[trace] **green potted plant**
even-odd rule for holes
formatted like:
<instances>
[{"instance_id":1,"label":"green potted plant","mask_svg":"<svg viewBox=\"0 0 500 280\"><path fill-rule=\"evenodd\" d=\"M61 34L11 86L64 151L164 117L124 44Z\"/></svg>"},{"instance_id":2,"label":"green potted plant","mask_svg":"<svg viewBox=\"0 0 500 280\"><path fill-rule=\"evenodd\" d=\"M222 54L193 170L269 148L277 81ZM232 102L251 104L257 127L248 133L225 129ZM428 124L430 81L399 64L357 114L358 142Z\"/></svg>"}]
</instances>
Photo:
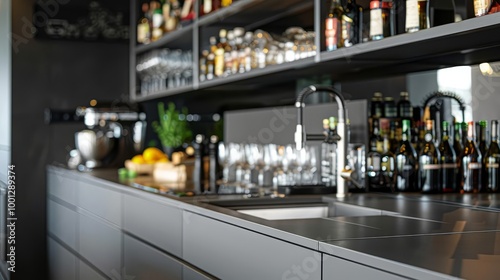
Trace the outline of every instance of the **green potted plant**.
<instances>
[{"instance_id":1,"label":"green potted plant","mask_svg":"<svg viewBox=\"0 0 500 280\"><path fill-rule=\"evenodd\" d=\"M187 122L185 116L187 116L187 108L183 108L181 113L177 110L174 103L170 102L167 109L165 111L165 106L163 102L158 102L158 114L159 120L152 123L153 128L157 134L162 145L164 152L171 158L172 153L182 147L183 144L189 142L192 137L192 133L190 130Z\"/></svg>"}]
</instances>

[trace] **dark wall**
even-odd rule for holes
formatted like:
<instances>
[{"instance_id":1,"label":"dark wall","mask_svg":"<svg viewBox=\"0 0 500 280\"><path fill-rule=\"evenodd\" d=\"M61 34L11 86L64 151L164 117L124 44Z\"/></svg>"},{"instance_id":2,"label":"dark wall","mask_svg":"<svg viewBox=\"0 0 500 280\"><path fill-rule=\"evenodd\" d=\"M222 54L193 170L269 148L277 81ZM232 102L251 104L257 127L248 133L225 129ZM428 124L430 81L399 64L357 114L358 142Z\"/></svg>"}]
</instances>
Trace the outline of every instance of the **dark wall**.
<instances>
[{"instance_id":1,"label":"dark wall","mask_svg":"<svg viewBox=\"0 0 500 280\"><path fill-rule=\"evenodd\" d=\"M55 161L64 163L68 150L74 147L74 133L84 127L80 124L45 125L43 118L44 108L74 109L78 106L87 105L90 99L105 100L113 100L128 94L128 43L108 43L53 40L40 40L27 33L27 23L32 19L34 0L12 1L12 32L25 39L12 50L12 160L17 169L17 206L18 224L16 229L17 239L17 258L16 273L12 275L14 279L45 279L47 274L46 265L46 190L45 169L46 165ZM123 1L123 5L128 6L128 1Z\"/></svg>"}]
</instances>

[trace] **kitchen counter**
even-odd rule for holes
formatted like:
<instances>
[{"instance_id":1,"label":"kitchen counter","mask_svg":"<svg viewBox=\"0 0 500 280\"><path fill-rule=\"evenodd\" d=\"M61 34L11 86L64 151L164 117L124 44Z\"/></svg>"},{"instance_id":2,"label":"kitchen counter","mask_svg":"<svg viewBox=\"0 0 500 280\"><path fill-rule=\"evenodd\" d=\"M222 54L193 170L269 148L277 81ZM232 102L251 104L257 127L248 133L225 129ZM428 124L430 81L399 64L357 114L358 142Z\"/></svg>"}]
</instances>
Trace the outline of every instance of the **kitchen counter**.
<instances>
[{"instance_id":1,"label":"kitchen counter","mask_svg":"<svg viewBox=\"0 0 500 280\"><path fill-rule=\"evenodd\" d=\"M101 169L83 173L53 166L47 169L106 183L112 188L136 194L144 192L157 194L157 201L166 201L184 210L310 249L399 275L415 279L451 279L455 277L469 279L496 279L495 275L500 275L500 207L500 194L457 194L425 195L413 193L409 194L379 194L375 193L351 194L343 199L338 199L333 195L320 196L316 195L279 198L246 198L234 195L209 195L186 197L179 197L168 192L166 187L156 183L145 177L121 181L115 169ZM293 203L314 202L330 202L354 205L381 210L382 215L277 220L268 220L241 213L229 207L222 207L220 202L232 200L279 203L286 200Z\"/></svg>"}]
</instances>

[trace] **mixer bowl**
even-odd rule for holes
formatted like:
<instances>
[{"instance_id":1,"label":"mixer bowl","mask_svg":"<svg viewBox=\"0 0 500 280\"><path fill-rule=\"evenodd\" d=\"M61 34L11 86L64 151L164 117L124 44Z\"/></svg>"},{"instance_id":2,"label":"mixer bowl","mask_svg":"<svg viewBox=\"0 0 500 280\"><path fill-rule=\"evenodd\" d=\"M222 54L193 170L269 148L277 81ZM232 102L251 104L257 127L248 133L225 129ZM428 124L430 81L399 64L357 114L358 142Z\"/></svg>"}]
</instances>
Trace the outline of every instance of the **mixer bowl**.
<instances>
[{"instance_id":1,"label":"mixer bowl","mask_svg":"<svg viewBox=\"0 0 500 280\"><path fill-rule=\"evenodd\" d=\"M82 130L82 131L75 133L75 142L76 148L80 154L87 168L99 167L104 159L110 156L113 150L115 143L115 139L107 136L105 132L98 130L97 131L91 130Z\"/></svg>"}]
</instances>

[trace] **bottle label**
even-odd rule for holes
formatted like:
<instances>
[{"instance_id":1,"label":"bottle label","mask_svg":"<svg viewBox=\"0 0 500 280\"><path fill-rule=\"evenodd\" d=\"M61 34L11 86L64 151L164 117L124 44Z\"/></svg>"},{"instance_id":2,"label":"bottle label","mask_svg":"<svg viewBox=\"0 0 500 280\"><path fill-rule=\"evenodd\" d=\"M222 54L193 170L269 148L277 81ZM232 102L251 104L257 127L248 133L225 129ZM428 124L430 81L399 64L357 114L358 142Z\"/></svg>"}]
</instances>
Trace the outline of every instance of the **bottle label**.
<instances>
[{"instance_id":1,"label":"bottle label","mask_svg":"<svg viewBox=\"0 0 500 280\"><path fill-rule=\"evenodd\" d=\"M494 168L498 169L500 166L500 164L498 163L486 163L486 168Z\"/></svg>"},{"instance_id":2,"label":"bottle label","mask_svg":"<svg viewBox=\"0 0 500 280\"><path fill-rule=\"evenodd\" d=\"M367 162L369 167L374 171L380 171L381 163L381 158L379 157L369 157Z\"/></svg>"},{"instance_id":3,"label":"bottle label","mask_svg":"<svg viewBox=\"0 0 500 280\"><path fill-rule=\"evenodd\" d=\"M335 18L327 18L326 21L325 35L326 41L326 46L327 50L333 50L337 49L338 40L339 32L341 32L341 23L339 19Z\"/></svg>"},{"instance_id":4,"label":"bottle label","mask_svg":"<svg viewBox=\"0 0 500 280\"><path fill-rule=\"evenodd\" d=\"M163 15L158 13L154 13L152 17L152 24L153 28L160 28L163 22Z\"/></svg>"},{"instance_id":5,"label":"bottle label","mask_svg":"<svg viewBox=\"0 0 500 280\"><path fill-rule=\"evenodd\" d=\"M212 1L210 0L204 0L203 3L203 12L206 14L210 13L212 10Z\"/></svg>"},{"instance_id":6,"label":"bottle label","mask_svg":"<svg viewBox=\"0 0 500 280\"><path fill-rule=\"evenodd\" d=\"M400 115L400 117L405 118L412 118L413 116L413 108L409 107L401 107L399 111Z\"/></svg>"},{"instance_id":7,"label":"bottle label","mask_svg":"<svg viewBox=\"0 0 500 280\"><path fill-rule=\"evenodd\" d=\"M379 36L383 35L383 26L382 13L382 9L374 9L370 10L370 37Z\"/></svg>"},{"instance_id":8,"label":"bottle label","mask_svg":"<svg viewBox=\"0 0 500 280\"><path fill-rule=\"evenodd\" d=\"M419 28L419 13L418 0L407 0L406 3L406 16L405 27L407 32L410 30Z\"/></svg>"},{"instance_id":9,"label":"bottle label","mask_svg":"<svg viewBox=\"0 0 500 280\"><path fill-rule=\"evenodd\" d=\"M439 164L424 164L423 167L424 170L434 170L441 169L441 165Z\"/></svg>"},{"instance_id":10,"label":"bottle label","mask_svg":"<svg viewBox=\"0 0 500 280\"><path fill-rule=\"evenodd\" d=\"M457 168L457 164L455 163L443 163L445 164L441 164L441 168L444 169L450 169Z\"/></svg>"},{"instance_id":11,"label":"bottle label","mask_svg":"<svg viewBox=\"0 0 500 280\"><path fill-rule=\"evenodd\" d=\"M481 163L469 163L468 166L469 169L481 169L482 165L481 167Z\"/></svg>"},{"instance_id":12,"label":"bottle label","mask_svg":"<svg viewBox=\"0 0 500 280\"><path fill-rule=\"evenodd\" d=\"M488 9L490 5L491 1L492 0L474 0L474 10L475 16L480 16L484 15L488 13Z\"/></svg>"},{"instance_id":13,"label":"bottle label","mask_svg":"<svg viewBox=\"0 0 500 280\"><path fill-rule=\"evenodd\" d=\"M150 35L149 24L147 23L140 23L137 27L137 41L140 43L146 43L148 40Z\"/></svg>"},{"instance_id":14,"label":"bottle label","mask_svg":"<svg viewBox=\"0 0 500 280\"><path fill-rule=\"evenodd\" d=\"M342 37L344 40L344 46L347 47L351 46L355 43L353 43L353 38L351 38L351 34L353 34L352 29L354 28L353 25L353 19L346 15L343 15L342 20Z\"/></svg>"}]
</instances>

